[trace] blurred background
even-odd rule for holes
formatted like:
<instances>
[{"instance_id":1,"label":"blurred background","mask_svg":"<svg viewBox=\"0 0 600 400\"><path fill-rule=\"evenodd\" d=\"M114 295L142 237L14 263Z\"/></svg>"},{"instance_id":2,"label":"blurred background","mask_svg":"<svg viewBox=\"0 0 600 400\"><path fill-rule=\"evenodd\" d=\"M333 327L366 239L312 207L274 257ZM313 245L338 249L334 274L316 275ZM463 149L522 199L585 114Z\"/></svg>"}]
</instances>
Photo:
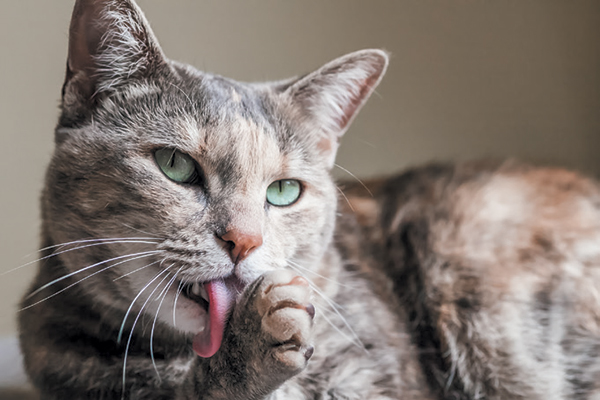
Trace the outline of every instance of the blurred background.
<instances>
[{"instance_id":1,"label":"blurred background","mask_svg":"<svg viewBox=\"0 0 600 400\"><path fill-rule=\"evenodd\" d=\"M434 0L244 0L139 0L168 57L193 64L201 69L245 81L273 80L307 72L340 55L359 49L373 47L386 49L393 55L387 76L344 138L337 163L361 178L383 174L432 160L457 160L488 157L510 157L537 162L563 165L600 177L600 0L504 0L500 1ZM0 236L1 271L7 271L34 259L38 241L39 216L38 205L44 170L53 150L53 135L66 59L69 21L73 2L65 0L4 1L0 1ZM37 266L33 265L0 276L0 337L16 333L15 317L18 300ZM340 168L334 172L341 178L350 178Z\"/></svg>"}]
</instances>

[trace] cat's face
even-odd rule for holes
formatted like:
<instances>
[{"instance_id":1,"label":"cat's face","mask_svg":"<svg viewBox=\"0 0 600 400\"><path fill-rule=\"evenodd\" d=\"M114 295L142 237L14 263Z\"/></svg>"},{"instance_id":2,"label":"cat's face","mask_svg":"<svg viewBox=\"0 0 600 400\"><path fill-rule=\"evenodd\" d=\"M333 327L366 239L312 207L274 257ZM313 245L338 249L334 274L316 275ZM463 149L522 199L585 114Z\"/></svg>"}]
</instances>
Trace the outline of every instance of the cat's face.
<instances>
[{"instance_id":1,"label":"cat's face","mask_svg":"<svg viewBox=\"0 0 600 400\"><path fill-rule=\"evenodd\" d=\"M330 240L336 202L336 190L329 176L326 161L301 129L290 126L276 103L276 95L266 88L255 88L208 76L178 70L185 84L174 79L166 84L157 82L126 89L106 100L94 110L93 121L77 129L59 129L65 138L57 147L50 173L51 181L47 190L52 200L53 240L60 243L86 238L114 238L145 237L155 243L112 245L109 255L132 254L157 249L160 253L122 264L102 275L113 279L160 259L160 263L134 273L115 283L125 297L140 290L159 272L167 268L178 275L175 282L203 282L234 275L245 285L268 270L286 267L293 263L308 267L316 264ZM232 241L227 232L249 236L256 242L247 256L236 263L232 256ZM294 189L281 188L282 199L290 191L290 204L277 205L276 193L270 201L267 197L269 185L282 180L299 181L297 200ZM192 331L198 329L197 309L193 314L179 318L181 328ZM164 321L172 321L169 304L166 299ZM186 296L180 297L181 307L186 306ZM97 246L104 253L107 246Z\"/></svg>"},{"instance_id":2,"label":"cat's face","mask_svg":"<svg viewBox=\"0 0 600 400\"><path fill-rule=\"evenodd\" d=\"M195 334L206 329L212 310L201 297L229 308L237 292L268 270L291 267L300 273L321 268L320 261L331 242L335 218L337 190L329 175L339 138L380 79L388 60L381 51L361 51L342 58L303 78L274 84L241 84L165 60L138 7L129 1L80 2L76 5L71 30L67 78L63 92L63 112L56 134L57 147L49 169L44 198L44 229L49 245L90 240L69 246L82 248L60 254L63 263L76 279L90 277L81 282L100 301L125 310L143 311L185 332ZM214 311L217 319L226 317L226 311Z\"/></svg>"}]
</instances>

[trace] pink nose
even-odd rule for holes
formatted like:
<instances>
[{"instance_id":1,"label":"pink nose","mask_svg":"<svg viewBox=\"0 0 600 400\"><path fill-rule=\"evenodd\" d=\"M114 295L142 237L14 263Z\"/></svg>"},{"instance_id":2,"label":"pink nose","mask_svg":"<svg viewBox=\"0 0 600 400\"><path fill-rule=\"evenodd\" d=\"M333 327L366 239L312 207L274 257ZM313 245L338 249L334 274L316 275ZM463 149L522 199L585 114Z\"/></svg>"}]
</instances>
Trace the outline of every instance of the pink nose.
<instances>
[{"instance_id":1,"label":"pink nose","mask_svg":"<svg viewBox=\"0 0 600 400\"><path fill-rule=\"evenodd\" d=\"M231 260L236 264L237 264L246 258L255 250L262 245L263 241L262 235L258 233L248 233L236 229L232 229L225 233L221 238L223 240L230 243L230 247L229 252Z\"/></svg>"}]
</instances>

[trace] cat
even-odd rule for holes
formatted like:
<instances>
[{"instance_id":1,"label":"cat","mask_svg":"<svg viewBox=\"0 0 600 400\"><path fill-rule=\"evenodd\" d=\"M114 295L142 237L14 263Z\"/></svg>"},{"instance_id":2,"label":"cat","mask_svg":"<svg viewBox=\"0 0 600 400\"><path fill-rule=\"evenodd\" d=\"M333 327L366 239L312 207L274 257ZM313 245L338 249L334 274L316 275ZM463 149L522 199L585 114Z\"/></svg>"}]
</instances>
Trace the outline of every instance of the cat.
<instances>
[{"instance_id":1,"label":"cat","mask_svg":"<svg viewBox=\"0 0 600 400\"><path fill-rule=\"evenodd\" d=\"M48 168L42 199L42 254L37 275L24 298L19 316L20 341L28 375L43 399L340 399L591 399L600 397L600 267L600 188L594 180L557 168L532 167L514 162L480 162L426 165L386 179L336 186L330 175L339 140L385 73L389 56L382 50L362 50L341 57L304 76L276 82L248 84L206 73L166 58L140 9L132 0L77 0L71 21L67 67L53 157Z\"/></svg>"}]
</instances>

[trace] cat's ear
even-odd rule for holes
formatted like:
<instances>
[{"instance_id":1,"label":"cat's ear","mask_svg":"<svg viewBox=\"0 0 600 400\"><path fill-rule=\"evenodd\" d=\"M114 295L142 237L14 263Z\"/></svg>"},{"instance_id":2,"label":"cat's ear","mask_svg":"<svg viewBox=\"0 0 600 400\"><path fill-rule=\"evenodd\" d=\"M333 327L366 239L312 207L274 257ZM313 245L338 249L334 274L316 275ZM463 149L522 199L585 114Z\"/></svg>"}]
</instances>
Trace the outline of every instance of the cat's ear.
<instances>
[{"instance_id":1,"label":"cat's ear","mask_svg":"<svg viewBox=\"0 0 600 400\"><path fill-rule=\"evenodd\" d=\"M295 107L300 107L304 122L310 124L309 129L319 135L317 144L320 151L327 157L327 161L332 167L338 146L339 139L345 132L361 108L379 83L384 74L388 64L388 55L383 50L369 49L348 54L328 63L316 71L299 79L285 89L285 93L290 96Z\"/></svg>"},{"instance_id":2,"label":"cat's ear","mask_svg":"<svg viewBox=\"0 0 600 400\"><path fill-rule=\"evenodd\" d=\"M151 74L153 70L165 63L165 58L142 12L133 0L77 0L73 11L70 29L66 78L63 88L63 102L89 101L98 95L120 86L126 81Z\"/></svg>"}]
</instances>

